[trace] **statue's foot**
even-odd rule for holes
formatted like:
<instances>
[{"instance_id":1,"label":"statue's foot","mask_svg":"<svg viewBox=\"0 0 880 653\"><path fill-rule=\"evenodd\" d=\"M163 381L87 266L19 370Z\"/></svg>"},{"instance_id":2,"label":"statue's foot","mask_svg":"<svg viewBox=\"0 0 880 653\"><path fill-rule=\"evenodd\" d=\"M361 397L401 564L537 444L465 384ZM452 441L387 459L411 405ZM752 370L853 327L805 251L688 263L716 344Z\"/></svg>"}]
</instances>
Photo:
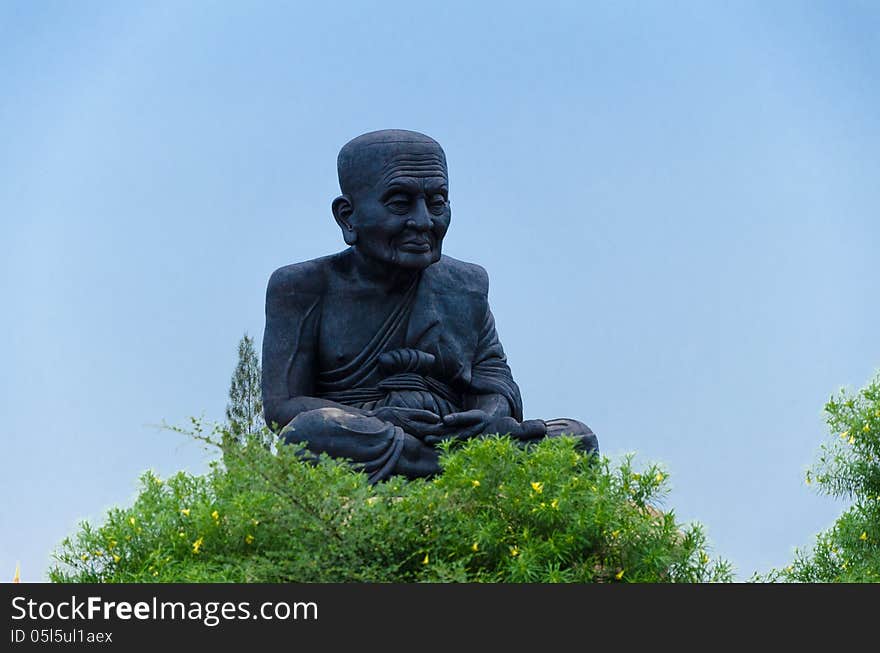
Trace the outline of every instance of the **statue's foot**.
<instances>
[{"instance_id":1,"label":"statue's foot","mask_svg":"<svg viewBox=\"0 0 880 653\"><path fill-rule=\"evenodd\" d=\"M597 436L593 432L588 426L577 420L566 418L558 418L545 421L547 428L546 437L554 437L562 435L572 436L579 439L578 449L585 453L598 453L599 449Z\"/></svg>"}]
</instances>

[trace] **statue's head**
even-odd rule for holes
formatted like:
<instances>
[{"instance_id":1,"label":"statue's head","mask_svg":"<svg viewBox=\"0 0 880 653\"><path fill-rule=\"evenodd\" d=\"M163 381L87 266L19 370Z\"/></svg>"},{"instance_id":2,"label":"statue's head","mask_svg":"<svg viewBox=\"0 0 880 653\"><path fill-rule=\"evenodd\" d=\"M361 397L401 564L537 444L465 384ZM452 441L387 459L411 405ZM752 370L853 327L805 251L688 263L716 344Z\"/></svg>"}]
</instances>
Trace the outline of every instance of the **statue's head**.
<instances>
[{"instance_id":1,"label":"statue's head","mask_svg":"<svg viewBox=\"0 0 880 653\"><path fill-rule=\"evenodd\" d=\"M332 210L346 242L368 258L409 269L423 269L440 259L442 242L450 223L451 213L448 198L448 176L444 151L436 141L421 133L403 130L384 130L362 134L342 147L337 160L339 181L342 194L333 201Z\"/></svg>"}]
</instances>

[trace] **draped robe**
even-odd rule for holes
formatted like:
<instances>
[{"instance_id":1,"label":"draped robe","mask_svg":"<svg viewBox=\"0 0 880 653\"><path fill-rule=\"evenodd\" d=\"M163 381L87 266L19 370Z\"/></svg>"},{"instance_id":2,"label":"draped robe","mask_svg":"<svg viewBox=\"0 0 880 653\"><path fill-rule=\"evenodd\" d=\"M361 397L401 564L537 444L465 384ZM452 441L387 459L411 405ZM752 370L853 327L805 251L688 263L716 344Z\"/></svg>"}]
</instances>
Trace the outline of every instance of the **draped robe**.
<instances>
[{"instance_id":1,"label":"draped robe","mask_svg":"<svg viewBox=\"0 0 880 653\"><path fill-rule=\"evenodd\" d=\"M337 315L325 315L323 309L346 252L278 269L270 281L266 307L266 330L263 347L263 392L268 424L272 405L301 393L357 409L351 412L327 407L302 412L285 425L281 433L287 442L305 442L309 452L350 459L375 482L392 475L408 435L399 427L365 413L384 406L426 409L441 417L470 408L476 395L498 394L508 402L510 417L522 422L522 400L501 346L488 302L488 276L483 268L445 256L420 272L361 351L337 368L321 369L319 351L321 319L343 319Z\"/></svg>"}]
</instances>

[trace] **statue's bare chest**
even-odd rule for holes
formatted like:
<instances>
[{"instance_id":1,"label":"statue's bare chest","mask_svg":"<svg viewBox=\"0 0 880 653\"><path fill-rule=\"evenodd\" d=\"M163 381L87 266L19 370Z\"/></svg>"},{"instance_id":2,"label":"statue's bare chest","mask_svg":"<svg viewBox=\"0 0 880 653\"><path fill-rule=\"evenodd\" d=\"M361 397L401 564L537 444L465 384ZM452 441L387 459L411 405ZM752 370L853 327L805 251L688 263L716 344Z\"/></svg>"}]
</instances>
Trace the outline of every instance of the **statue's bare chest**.
<instances>
[{"instance_id":1,"label":"statue's bare chest","mask_svg":"<svg viewBox=\"0 0 880 653\"><path fill-rule=\"evenodd\" d=\"M377 334L384 331L389 317L401 301L401 296L378 294L373 295L358 293L339 293L325 297L322 308L318 339L319 348L318 355L319 366L322 371L332 370L345 365L358 356ZM388 342L392 348L402 345Z\"/></svg>"}]
</instances>

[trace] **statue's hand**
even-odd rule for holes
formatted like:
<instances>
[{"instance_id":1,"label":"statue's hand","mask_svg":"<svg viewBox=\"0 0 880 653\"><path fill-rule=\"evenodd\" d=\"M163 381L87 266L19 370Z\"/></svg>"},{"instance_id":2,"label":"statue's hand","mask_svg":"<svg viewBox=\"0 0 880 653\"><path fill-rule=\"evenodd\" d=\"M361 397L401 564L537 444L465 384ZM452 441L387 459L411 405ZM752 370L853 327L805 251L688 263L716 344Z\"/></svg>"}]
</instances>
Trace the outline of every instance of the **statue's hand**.
<instances>
[{"instance_id":1,"label":"statue's hand","mask_svg":"<svg viewBox=\"0 0 880 653\"><path fill-rule=\"evenodd\" d=\"M523 440L529 440L542 437L546 434L546 424L540 420L529 420L519 423L514 418L506 416L498 417L477 409L467 411L446 415L443 419L443 425L448 432L444 434L430 435L425 438L426 444L435 444L443 440L450 439L464 440L488 433L508 434L513 438Z\"/></svg>"},{"instance_id":2,"label":"statue's hand","mask_svg":"<svg viewBox=\"0 0 880 653\"><path fill-rule=\"evenodd\" d=\"M476 409L448 414L442 420L445 432L440 434L432 435L425 438L426 444L434 444L447 439L466 440L485 433L494 433L493 425L499 420L485 411Z\"/></svg>"},{"instance_id":3,"label":"statue's hand","mask_svg":"<svg viewBox=\"0 0 880 653\"><path fill-rule=\"evenodd\" d=\"M443 426L440 416L428 410L399 407L383 406L367 413L368 415L373 416L399 427L409 434L422 439L428 434L437 434L442 430Z\"/></svg>"}]
</instances>

